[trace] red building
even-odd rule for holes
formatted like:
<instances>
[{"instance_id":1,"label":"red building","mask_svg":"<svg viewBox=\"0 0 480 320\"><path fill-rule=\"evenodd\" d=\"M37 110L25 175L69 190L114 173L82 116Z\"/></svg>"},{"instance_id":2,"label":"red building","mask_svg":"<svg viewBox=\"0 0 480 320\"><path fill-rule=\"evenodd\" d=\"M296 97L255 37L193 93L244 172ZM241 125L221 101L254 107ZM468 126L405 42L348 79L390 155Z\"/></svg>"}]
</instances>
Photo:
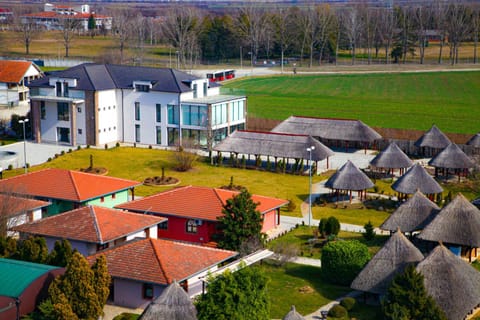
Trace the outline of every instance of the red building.
<instances>
[{"instance_id":1,"label":"red building","mask_svg":"<svg viewBox=\"0 0 480 320\"><path fill-rule=\"evenodd\" d=\"M158 233L158 237L199 243L206 243L212 241L212 236L216 231L217 218L223 215L222 210L227 201L239 192L221 189L204 187L187 186L178 188L116 206L116 208L128 210L134 212L157 215L168 218L168 222L159 225ZM274 228L280 224L280 208L289 202L286 200L256 195L252 195L253 202L258 203L257 210L263 215L263 223L262 232L266 232Z\"/></svg>"}]
</instances>

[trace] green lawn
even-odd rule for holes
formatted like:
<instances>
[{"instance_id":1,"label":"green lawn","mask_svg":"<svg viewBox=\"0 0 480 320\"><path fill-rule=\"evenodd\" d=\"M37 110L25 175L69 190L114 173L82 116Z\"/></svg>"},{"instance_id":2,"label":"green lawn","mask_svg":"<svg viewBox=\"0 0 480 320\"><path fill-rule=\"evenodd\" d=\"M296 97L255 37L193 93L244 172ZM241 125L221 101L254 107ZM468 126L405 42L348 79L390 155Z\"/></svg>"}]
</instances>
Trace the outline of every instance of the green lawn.
<instances>
[{"instance_id":1,"label":"green lawn","mask_svg":"<svg viewBox=\"0 0 480 320\"><path fill-rule=\"evenodd\" d=\"M408 73L339 75L307 75L248 78L234 81L224 86L229 89L237 89L248 96L250 117L284 120L291 115L360 119L368 125L377 127L428 130L434 122L443 132L467 133L472 134L478 132L480 119L478 104L480 98L480 72L456 72Z\"/></svg>"},{"instance_id":2,"label":"green lawn","mask_svg":"<svg viewBox=\"0 0 480 320\"><path fill-rule=\"evenodd\" d=\"M375 209L367 209L362 206L352 207L343 208L343 204L339 203L337 208L329 206L316 206L312 207L312 212L315 219L327 218L331 216L335 216L341 223L346 223L358 225L363 225L371 221L374 227L378 227L386 220L390 213L383 211L379 211Z\"/></svg>"}]
</instances>

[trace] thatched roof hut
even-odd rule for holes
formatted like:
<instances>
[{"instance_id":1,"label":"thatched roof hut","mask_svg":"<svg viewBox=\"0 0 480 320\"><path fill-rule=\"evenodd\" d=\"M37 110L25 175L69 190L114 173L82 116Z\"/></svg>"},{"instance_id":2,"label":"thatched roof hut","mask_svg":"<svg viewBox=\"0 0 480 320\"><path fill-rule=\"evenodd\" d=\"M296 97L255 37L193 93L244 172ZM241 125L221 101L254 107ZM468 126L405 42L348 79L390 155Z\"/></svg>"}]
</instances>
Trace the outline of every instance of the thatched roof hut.
<instances>
[{"instance_id":1,"label":"thatched roof hut","mask_svg":"<svg viewBox=\"0 0 480 320\"><path fill-rule=\"evenodd\" d=\"M480 148L480 133L477 133L469 139L465 144L471 146L475 148Z\"/></svg>"},{"instance_id":2,"label":"thatched roof hut","mask_svg":"<svg viewBox=\"0 0 480 320\"><path fill-rule=\"evenodd\" d=\"M413 161L401 150L395 142L391 142L388 147L381 152L371 160L370 165L378 168L391 169L402 169L410 167L413 165Z\"/></svg>"},{"instance_id":3,"label":"thatched roof hut","mask_svg":"<svg viewBox=\"0 0 480 320\"><path fill-rule=\"evenodd\" d=\"M138 319L141 320L197 320L196 310L191 300L188 295L180 285L175 280L163 291L161 295L149 304Z\"/></svg>"},{"instance_id":4,"label":"thatched roof hut","mask_svg":"<svg viewBox=\"0 0 480 320\"><path fill-rule=\"evenodd\" d=\"M380 295L386 294L389 286L395 275L402 272L407 265L411 264L415 264L421 261L425 257L398 229L368 263L353 281L351 285L352 289L368 292Z\"/></svg>"},{"instance_id":5,"label":"thatched roof hut","mask_svg":"<svg viewBox=\"0 0 480 320\"><path fill-rule=\"evenodd\" d=\"M284 320L304 320L305 318L299 314L296 310L294 305L292 305L291 310L281 319Z\"/></svg>"},{"instance_id":6,"label":"thatched roof hut","mask_svg":"<svg viewBox=\"0 0 480 320\"><path fill-rule=\"evenodd\" d=\"M480 273L469 264L456 256L443 245L438 245L423 261L419 263L416 270L424 276L424 284L427 292L436 302L438 306L442 309L449 320L463 320L473 310L480 304Z\"/></svg>"},{"instance_id":7,"label":"thatched roof hut","mask_svg":"<svg viewBox=\"0 0 480 320\"><path fill-rule=\"evenodd\" d=\"M331 189L335 190L350 191L350 201L352 200L352 196L351 191L358 191L361 199L363 195L360 192L373 187L374 185L372 181L368 177L368 176L359 169L349 160L330 177L325 184L325 186Z\"/></svg>"},{"instance_id":8,"label":"thatched roof hut","mask_svg":"<svg viewBox=\"0 0 480 320\"><path fill-rule=\"evenodd\" d=\"M427 226L423 230L418 237L422 239L436 242L441 241L445 243L454 244L474 248L480 247L480 210L467 200L462 194L458 194L451 202L447 204Z\"/></svg>"},{"instance_id":9,"label":"thatched roof hut","mask_svg":"<svg viewBox=\"0 0 480 320\"><path fill-rule=\"evenodd\" d=\"M396 181L392 185L392 189L400 193L405 194L414 194L418 190L425 194L434 194L441 193L443 190L441 186L436 182L432 176L430 176L422 166L418 164L415 164L403 175Z\"/></svg>"},{"instance_id":10,"label":"thatched roof hut","mask_svg":"<svg viewBox=\"0 0 480 320\"><path fill-rule=\"evenodd\" d=\"M429 155L433 155L437 153L441 150L448 146L451 142L447 136L442 132L435 125L431 125L433 126L413 144L422 149L422 153Z\"/></svg>"},{"instance_id":11,"label":"thatched roof hut","mask_svg":"<svg viewBox=\"0 0 480 320\"><path fill-rule=\"evenodd\" d=\"M468 157L456 144L452 143L448 145L448 146L429 161L429 165L439 168L456 169L466 169L473 168L475 164L473 160Z\"/></svg>"},{"instance_id":12,"label":"thatched roof hut","mask_svg":"<svg viewBox=\"0 0 480 320\"><path fill-rule=\"evenodd\" d=\"M383 223L380 227L381 229L386 230L394 231L399 228L404 232L413 232L418 230L422 230L425 226L431 222L440 210L438 206L419 191L416 191L414 195L396 209Z\"/></svg>"}]
</instances>

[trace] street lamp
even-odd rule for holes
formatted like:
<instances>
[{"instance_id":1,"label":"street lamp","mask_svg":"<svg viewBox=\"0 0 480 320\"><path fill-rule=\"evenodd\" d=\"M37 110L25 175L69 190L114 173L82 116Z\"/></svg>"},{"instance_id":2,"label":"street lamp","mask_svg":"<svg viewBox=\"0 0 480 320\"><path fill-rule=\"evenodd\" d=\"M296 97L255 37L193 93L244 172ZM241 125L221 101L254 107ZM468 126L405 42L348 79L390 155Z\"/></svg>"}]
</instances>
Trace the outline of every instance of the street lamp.
<instances>
[{"instance_id":1,"label":"street lamp","mask_svg":"<svg viewBox=\"0 0 480 320\"><path fill-rule=\"evenodd\" d=\"M179 70L179 69L180 60L179 62L180 57L179 59L180 52L178 51L176 51L177 65L177 70Z\"/></svg>"},{"instance_id":2,"label":"street lamp","mask_svg":"<svg viewBox=\"0 0 480 320\"><path fill-rule=\"evenodd\" d=\"M27 162L26 145L26 133L25 126L29 119L25 118L27 119L17 121L23 125L23 129L24 147L24 165L25 173L27 173Z\"/></svg>"},{"instance_id":3,"label":"street lamp","mask_svg":"<svg viewBox=\"0 0 480 320\"><path fill-rule=\"evenodd\" d=\"M309 172L309 208L308 217L309 221L308 223L309 227L311 225L312 209L312 164L311 166L312 158L312 151L316 149L314 148L316 147L312 146L306 149L309 154L309 167L310 165Z\"/></svg>"}]
</instances>

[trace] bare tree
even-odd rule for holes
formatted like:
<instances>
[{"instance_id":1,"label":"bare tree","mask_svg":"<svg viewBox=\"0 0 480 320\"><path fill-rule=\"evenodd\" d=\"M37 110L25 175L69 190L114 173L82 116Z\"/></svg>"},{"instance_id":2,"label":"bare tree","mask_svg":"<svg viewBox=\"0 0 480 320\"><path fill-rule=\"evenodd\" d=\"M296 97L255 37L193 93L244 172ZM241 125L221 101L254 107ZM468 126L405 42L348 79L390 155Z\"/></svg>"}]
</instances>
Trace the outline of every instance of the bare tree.
<instances>
[{"instance_id":1,"label":"bare tree","mask_svg":"<svg viewBox=\"0 0 480 320\"><path fill-rule=\"evenodd\" d=\"M414 25L414 29L417 37L417 41L420 55L420 64L424 63L425 52L425 48L427 44L428 39L427 38L427 31L429 27L432 17L432 12L431 7L427 6L417 6L411 8L409 12L413 17Z\"/></svg>"},{"instance_id":2,"label":"bare tree","mask_svg":"<svg viewBox=\"0 0 480 320\"><path fill-rule=\"evenodd\" d=\"M352 59L352 65L356 64L355 63L356 51L360 41L362 33L361 32L363 27L361 17L359 10L357 6L352 6L354 7L349 7L342 11L341 19L344 32L349 43L349 47L351 51Z\"/></svg>"},{"instance_id":3,"label":"bare tree","mask_svg":"<svg viewBox=\"0 0 480 320\"><path fill-rule=\"evenodd\" d=\"M362 5L359 9L361 14L364 28L364 42L367 53L368 60L368 64L371 64L372 60L372 49L374 45L375 36L379 27L379 17L376 9L365 5Z\"/></svg>"},{"instance_id":4,"label":"bare tree","mask_svg":"<svg viewBox=\"0 0 480 320\"><path fill-rule=\"evenodd\" d=\"M479 5L476 5L472 6L472 15L471 19L472 25L472 36L474 41L474 45L473 62L475 65L477 62L477 51L479 38L480 26L480 7Z\"/></svg>"},{"instance_id":5,"label":"bare tree","mask_svg":"<svg viewBox=\"0 0 480 320\"><path fill-rule=\"evenodd\" d=\"M131 44L133 49L134 55L133 59L135 64L141 64L145 53L145 43L147 35L147 23L145 18L139 13L131 19Z\"/></svg>"},{"instance_id":6,"label":"bare tree","mask_svg":"<svg viewBox=\"0 0 480 320\"><path fill-rule=\"evenodd\" d=\"M17 10L14 15L14 28L16 32L18 32L20 40L23 44L25 48L25 54L30 54L30 47L32 40L38 37L41 31L35 22L28 18L22 16L30 11L24 10Z\"/></svg>"},{"instance_id":7,"label":"bare tree","mask_svg":"<svg viewBox=\"0 0 480 320\"><path fill-rule=\"evenodd\" d=\"M79 30L81 26L81 24L80 20L75 18L72 16L65 15L58 19L59 20L63 42L65 49L65 57L69 57L69 52L71 45L72 42L76 34Z\"/></svg>"},{"instance_id":8,"label":"bare tree","mask_svg":"<svg viewBox=\"0 0 480 320\"><path fill-rule=\"evenodd\" d=\"M268 16L262 8L256 6L255 7L253 3L240 9L240 13L237 19L237 27L239 35L241 36L250 47L250 52L252 61L255 61L257 59L260 47L263 43L264 38L264 34L268 25Z\"/></svg>"},{"instance_id":9,"label":"bare tree","mask_svg":"<svg viewBox=\"0 0 480 320\"><path fill-rule=\"evenodd\" d=\"M131 33L132 26L133 12L129 10L125 9L122 9L113 11L112 16L112 31L114 36L118 39L120 52L120 63L123 64L125 56L125 50L129 39L130 39L132 32Z\"/></svg>"},{"instance_id":10,"label":"bare tree","mask_svg":"<svg viewBox=\"0 0 480 320\"><path fill-rule=\"evenodd\" d=\"M329 5L320 5L315 10L317 17L318 27L318 31L316 34L316 40L318 44L319 48L319 64L321 64L325 48L329 40L330 33L332 32L334 25L335 16L331 9ZM312 55L311 58L312 61Z\"/></svg>"},{"instance_id":11,"label":"bare tree","mask_svg":"<svg viewBox=\"0 0 480 320\"><path fill-rule=\"evenodd\" d=\"M295 16L295 10L291 8L287 9L282 6L276 8L275 14L272 21L275 29L275 37L276 41L280 47L281 57L281 71L283 74L284 63L284 59L285 51L293 44L295 36L294 29L292 26L294 24Z\"/></svg>"},{"instance_id":12,"label":"bare tree","mask_svg":"<svg viewBox=\"0 0 480 320\"><path fill-rule=\"evenodd\" d=\"M457 3L451 3L448 8L447 15L446 24L448 35L448 41L450 49L450 61L452 65L458 63L459 54L458 50L461 43L468 34L469 34L471 27L469 19L470 17L468 9L465 5Z\"/></svg>"},{"instance_id":13,"label":"bare tree","mask_svg":"<svg viewBox=\"0 0 480 320\"><path fill-rule=\"evenodd\" d=\"M435 1L432 9L433 19L434 25L440 39L438 62L440 64L442 64L443 48L445 44L446 37L447 31L446 25L447 13L448 8L445 1Z\"/></svg>"},{"instance_id":14,"label":"bare tree","mask_svg":"<svg viewBox=\"0 0 480 320\"><path fill-rule=\"evenodd\" d=\"M20 200L22 199L16 196L13 188L7 187L2 187L0 190L0 237L4 237L8 236L8 232L11 227L18 225L22 223L26 222L26 202Z\"/></svg>"},{"instance_id":15,"label":"bare tree","mask_svg":"<svg viewBox=\"0 0 480 320\"><path fill-rule=\"evenodd\" d=\"M385 61L387 64L390 63L390 51L393 43L394 37L395 22L394 15L394 11L390 8L383 8L378 10L379 17L379 21L376 38L378 36L379 41L383 46L385 50Z\"/></svg>"}]
</instances>

